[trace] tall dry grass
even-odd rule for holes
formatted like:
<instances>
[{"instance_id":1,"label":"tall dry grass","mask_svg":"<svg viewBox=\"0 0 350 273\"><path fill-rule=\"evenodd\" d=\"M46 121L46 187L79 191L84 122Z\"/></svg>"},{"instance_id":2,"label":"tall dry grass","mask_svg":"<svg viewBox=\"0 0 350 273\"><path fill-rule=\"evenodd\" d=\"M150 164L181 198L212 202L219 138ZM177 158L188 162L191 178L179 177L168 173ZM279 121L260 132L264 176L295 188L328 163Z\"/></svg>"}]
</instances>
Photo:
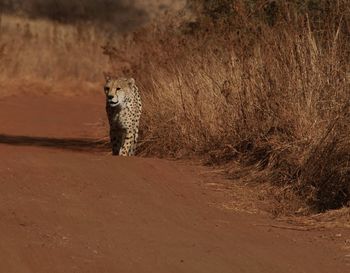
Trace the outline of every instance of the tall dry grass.
<instances>
[{"instance_id":1,"label":"tall dry grass","mask_svg":"<svg viewBox=\"0 0 350 273\"><path fill-rule=\"evenodd\" d=\"M101 45L107 41L106 35L97 26L80 24L68 25L41 19L34 20L17 16L3 15L0 18L0 73L1 95L5 92L12 93L16 90L35 92L35 89L40 89L40 92L57 92L69 94L82 89L81 85L88 90L92 90L96 88L97 84L101 82L103 78L102 72L107 69L108 60L102 53Z\"/></svg>"},{"instance_id":2,"label":"tall dry grass","mask_svg":"<svg viewBox=\"0 0 350 273\"><path fill-rule=\"evenodd\" d=\"M101 46L108 41L112 41L122 33L127 31L144 22L148 17L146 11L136 8L133 1L113 0L92 1L88 0L81 1L31 0L26 1L10 0L0 0L0 95L15 93L19 91L32 93L36 91L48 93L55 92L61 94L72 94L87 90L94 91L100 90L103 79L103 71L108 70L108 58L102 54Z\"/></svg>"},{"instance_id":3,"label":"tall dry grass","mask_svg":"<svg viewBox=\"0 0 350 273\"><path fill-rule=\"evenodd\" d=\"M166 20L126 38L113 45L106 45L105 52L112 61L116 73L136 77L143 95L144 110L140 148L141 154L164 156L202 156L207 163L239 166L232 174L259 183L269 183L280 189L275 197L296 196L306 211L322 211L349 205L350 197L350 115L349 111L350 87L349 1L335 1L319 16L312 19L309 13L297 11L289 4L281 4L272 24L263 20L245 6L244 1L232 1L233 16L226 20L214 20L205 16L187 24L177 24L178 20Z\"/></svg>"},{"instance_id":4,"label":"tall dry grass","mask_svg":"<svg viewBox=\"0 0 350 273\"><path fill-rule=\"evenodd\" d=\"M99 1L87 0L65 0L61 1L51 0L0 0L0 96L27 91L31 93L36 91L48 93L71 94L89 90L95 92L100 91L103 80L103 72L109 70L108 58L102 54L101 46L107 43L113 43L121 34L130 31L143 24L150 18L154 17L165 9L179 9L185 0L181 0L176 4L169 0L151 0L147 1L135 0L131 1L121 0L103 0Z\"/></svg>"}]
</instances>

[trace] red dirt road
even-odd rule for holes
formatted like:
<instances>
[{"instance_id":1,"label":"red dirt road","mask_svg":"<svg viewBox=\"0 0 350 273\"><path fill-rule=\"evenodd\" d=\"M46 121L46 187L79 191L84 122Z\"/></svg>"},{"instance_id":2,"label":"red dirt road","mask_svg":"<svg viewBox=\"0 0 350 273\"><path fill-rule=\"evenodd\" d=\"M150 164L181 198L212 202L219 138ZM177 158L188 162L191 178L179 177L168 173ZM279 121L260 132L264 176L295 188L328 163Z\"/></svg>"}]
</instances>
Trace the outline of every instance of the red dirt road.
<instances>
[{"instance_id":1,"label":"red dirt road","mask_svg":"<svg viewBox=\"0 0 350 273\"><path fill-rule=\"evenodd\" d=\"M348 230L300 231L269 228L273 221L262 216L238 213L218 208L220 203L227 195L207 189L202 175L198 174L198 167L157 159L112 157L95 143L84 138L90 137L95 138L99 135L93 124L104 118L103 98L10 97L0 101L0 272L9 273L144 273L184 272L193 273L277 273L294 272L341 273L350 272L345 246L350 234Z\"/></svg>"}]
</instances>

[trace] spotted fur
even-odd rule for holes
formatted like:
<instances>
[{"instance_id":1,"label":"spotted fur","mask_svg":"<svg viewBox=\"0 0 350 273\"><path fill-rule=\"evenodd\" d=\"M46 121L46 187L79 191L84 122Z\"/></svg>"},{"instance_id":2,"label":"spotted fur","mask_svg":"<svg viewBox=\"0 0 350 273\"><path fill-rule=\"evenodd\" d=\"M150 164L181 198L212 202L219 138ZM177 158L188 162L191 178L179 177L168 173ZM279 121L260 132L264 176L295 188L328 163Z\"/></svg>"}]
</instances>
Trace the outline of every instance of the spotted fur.
<instances>
[{"instance_id":1,"label":"spotted fur","mask_svg":"<svg viewBox=\"0 0 350 273\"><path fill-rule=\"evenodd\" d=\"M106 96L106 110L108 117L110 128L110 139L112 147L112 155L131 156L135 155L136 146L138 137L139 120L141 115L142 107L141 99L134 79L106 77L106 81L104 89Z\"/></svg>"}]
</instances>

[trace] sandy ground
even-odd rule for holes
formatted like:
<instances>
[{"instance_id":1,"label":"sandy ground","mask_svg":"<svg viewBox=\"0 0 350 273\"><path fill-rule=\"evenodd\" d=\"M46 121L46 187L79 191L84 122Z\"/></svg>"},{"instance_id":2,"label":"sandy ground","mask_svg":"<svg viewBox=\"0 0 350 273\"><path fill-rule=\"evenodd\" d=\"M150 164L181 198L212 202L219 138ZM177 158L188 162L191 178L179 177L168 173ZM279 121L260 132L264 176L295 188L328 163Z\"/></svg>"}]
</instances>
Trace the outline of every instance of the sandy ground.
<instances>
[{"instance_id":1,"label":"sandy ground","mask_svg":"<svg viewBox=\"0 0 350 273\"><path fill-rule=\"evenodd\" d=\"M339 230L299 231L273 227L276 223L267 217L234 212L220 208L219 204L229 197L222 192L215 191L205 186L205 181L217 179L199 174L202 168L178 162L147 158L125 158L113 157L94 140L99 136L96 126L104 116L104 102L102 96L64 98L26 95L6 98L0 101L0 272L9 273L93 273L156 272L221 273L278 273L293 272L341 273L350 272L350 230Z\"/></svg>"}]
</instances>

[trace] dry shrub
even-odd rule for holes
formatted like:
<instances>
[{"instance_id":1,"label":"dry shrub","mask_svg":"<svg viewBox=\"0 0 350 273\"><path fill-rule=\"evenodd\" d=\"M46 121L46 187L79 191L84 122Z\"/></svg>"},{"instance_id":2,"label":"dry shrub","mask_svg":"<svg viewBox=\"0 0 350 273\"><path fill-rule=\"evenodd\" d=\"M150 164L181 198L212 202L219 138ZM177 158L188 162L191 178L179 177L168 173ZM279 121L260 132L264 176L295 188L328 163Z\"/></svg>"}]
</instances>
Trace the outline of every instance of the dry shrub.
<instances>
[{"instance_id":1,"label":"dry shrub","mask_svg":"<svg viewBox=\"0 0 350 273\"><path fill-rule=\"evenodd\" d=\"M350 200L350 170L349 163L350 145L349 114L348 103L350 98L349 59L349 3L345 1L336 1L328 7L328 11L313 19L306 13L301 13L288 4L278 6L279 13L272 25L247 9L242 1L233 1L232 6L235 16L227 20L210 20L206 17L200 18L195 22L179 24L177 19L167 19L127 37L113 45L107 44L104 51L110 58L116 73L136 77L142 91L144 106L142 125L141 154L164 156L202 156L209 164L239 163L241 170L250 169L236 173L249 176L251 181L271 183L290 196L298 196L304 205L315 212L346 206Z\"/></svg>"},{"instance_id":2,"label":"dry shrub","mask_svg":"<svg viewBox=\"0 0 350 273\"><path fill-rule=\"evenodd\" d=\"M145 11L137 8L134 1L118 0L101 0L97 1L93 0L28 0L24 1L20 0L0 0L0 12L15 14L31 18L40 19L46 19L58 22L65 23L74 24L78 22L100 24L113 25L116 30L121 31L126 31L144 22L148 17Z\"/></svg>"}]
</instances>

